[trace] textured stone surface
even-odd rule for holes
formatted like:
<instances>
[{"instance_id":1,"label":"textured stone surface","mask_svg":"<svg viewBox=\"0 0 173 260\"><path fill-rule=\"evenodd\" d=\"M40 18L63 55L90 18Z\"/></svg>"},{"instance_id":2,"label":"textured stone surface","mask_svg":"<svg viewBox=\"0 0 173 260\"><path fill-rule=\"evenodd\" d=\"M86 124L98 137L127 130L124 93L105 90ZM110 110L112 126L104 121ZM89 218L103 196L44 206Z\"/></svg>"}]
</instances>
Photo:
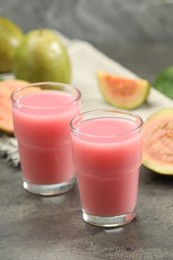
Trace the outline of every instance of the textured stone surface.
<instances>
[{"instance_id":1,"label":"textured stone surface","mask_svg":"<svg viewBox=\"0 0 173 260\"><path fill-rule=\"evenodd\" d=\"M90 1L86 0L39 0L35 1L19 0L0 0L0 14L8 17L13 20L26 31L36 28L43 27L49 27L58 30L70 38L78 38L87 40L93 43L109 43L109 42L117 44L132 43L173 43L173 35L172 31L173 25L173 0L132 0L128 1L124 0L94 0Z\"/></svg>"},{"instance_id":2,"label":"textured stone surface","mask_svg":"<svg viewBox=\"0 0 173 260\"><path fill-rule=\"evenodd\" d=\"M173 242L172 231L173 233L172 216L173 205L172 200L172 193L173 179L156 175L142 168L141 173L138 205L136 220L124 228L112 229L104 229L95 227L87 224L82 221L78 194L77 188L65 195L57 197L46 198L32 195L24 191L21 185L20 171L16 171L10 168L1 161L0 164L0 185L1 189L0 206L0 245L1 259L8 260L30 259L34 260L43 259L73 260L84 259L88 260L107 259L111 260L116 259L129 259L148 260L155 259L159 260L164 259L172 259L173 250L172 246Z\"/></svg>"}]
</instances>

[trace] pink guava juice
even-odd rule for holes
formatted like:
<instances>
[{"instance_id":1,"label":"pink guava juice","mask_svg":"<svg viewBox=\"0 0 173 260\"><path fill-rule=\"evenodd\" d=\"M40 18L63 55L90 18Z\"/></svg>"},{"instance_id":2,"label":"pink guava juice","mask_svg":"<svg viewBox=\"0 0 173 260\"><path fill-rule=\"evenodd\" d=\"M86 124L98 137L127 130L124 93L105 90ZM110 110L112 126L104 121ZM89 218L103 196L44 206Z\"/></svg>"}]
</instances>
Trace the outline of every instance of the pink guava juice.
<instances>
[{"instance_id":1,"label":"pink guava juice","mask_svg":"<svg viewBox=\"0 0 173 260\"><path fill-rule=\"evenodd\" d=\"M40 185L44 185L55 184L71 180L74 176L74 168L72 158L72 152L69 125L71 119L80 112L80 99L75 101L73 96L67 93L60 91L49 91L45 90L32 94L28 94L19 99L20 100L13 105L13 113L14 129L15 135L18 141L23 178L30 183Z\"/></svg>"},{"instance_id":2,"label":"pink guava juice","mask_svg":"<svg viewBox=\"0 0 173 260\"><path fill-rule=\"evenodd\" d=\"M138 189L139 169L141 164L142 152L142 135L140 130L133 131L136 127L134 122L126 119L116 118L100 118L95 119L90 119L83 121L76 125L77 131L72 131L72 141L74 161L77 175L81 203L83 208L87 214L98 216L116 216L128 213L134 212L136 206Z\"/></svg>"}]
</instances>

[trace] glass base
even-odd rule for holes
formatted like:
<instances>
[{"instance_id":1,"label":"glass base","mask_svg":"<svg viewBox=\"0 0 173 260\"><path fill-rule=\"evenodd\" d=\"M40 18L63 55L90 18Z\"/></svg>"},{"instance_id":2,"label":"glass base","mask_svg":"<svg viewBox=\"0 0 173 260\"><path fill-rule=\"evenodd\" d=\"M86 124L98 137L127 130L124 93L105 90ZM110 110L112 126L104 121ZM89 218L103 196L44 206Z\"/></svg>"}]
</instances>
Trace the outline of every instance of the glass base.
<instances>
[{"instance_id":1,"label":"glass base","mask_svg":"<svg viewBox=\"0 0 173 260\"><path fill-rule=\"evenodd\" d=\"M130 222L135 218L135 212L133 212L117 216L105 217L91 215L86 213L85 210L82 209L83 219L88 223L96 226L103 227L117 227L122 226L129 223Z\"/></svg>"},{"instance_id":2,"label":"glass base","mask_svg":"<svg viewBox=\"0 0 173 260\"><path fill-rule=\"evenodd\" d=\"M59 195L69 191L74 187L75 179L74 177L72 180L65 182L56 184L48 185L40 185L32 184L24 180L23 183L23 187L28 191L34 194L45 196L50 196Z\"/></svg>"}]
</instances>

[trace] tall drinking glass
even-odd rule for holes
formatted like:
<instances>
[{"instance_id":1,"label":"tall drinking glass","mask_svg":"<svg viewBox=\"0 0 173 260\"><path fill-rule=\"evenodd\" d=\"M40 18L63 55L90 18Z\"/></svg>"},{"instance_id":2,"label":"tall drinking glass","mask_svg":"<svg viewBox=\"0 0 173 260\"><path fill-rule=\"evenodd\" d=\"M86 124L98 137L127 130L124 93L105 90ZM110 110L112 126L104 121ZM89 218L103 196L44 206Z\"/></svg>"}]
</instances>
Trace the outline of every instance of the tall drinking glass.
<instances>
[{"instance_id":1,"label":"tall drinking glass","mask_svg":"<svg viewBox=\"0 0 173 260\"><path fill-rule=\"evenodd\" d=\"M130 222L134 219L137 200L139 171L142 159L142 131L143 121L137 114L122 110L94 110L92 111L84 112L73 119L70 124L71 128L71 133L74 163L76 170L82 210L84 220L89 223L97 226L112 227L120 226Z\"/></svg>"},{"instance_id":2,"label":"tall drinking glass","mask_svg":"<svg viewBox=\"0 0 173 260\"><path fill-rule=\"evenodd\" d=\"M69 124L70 120L75 116L81 112L81 96L80 91L72 86L66 84L51 82L44 82L42 83L31 84L25 87L16 89L12 94L13 119L14 123L14 132L18 142L21 163L21 167L23 178L23 187L32 193L49 196L63 193L68 191L74 186L74 168L72 158L72 151Z\"/></svg>"}]
</instances>

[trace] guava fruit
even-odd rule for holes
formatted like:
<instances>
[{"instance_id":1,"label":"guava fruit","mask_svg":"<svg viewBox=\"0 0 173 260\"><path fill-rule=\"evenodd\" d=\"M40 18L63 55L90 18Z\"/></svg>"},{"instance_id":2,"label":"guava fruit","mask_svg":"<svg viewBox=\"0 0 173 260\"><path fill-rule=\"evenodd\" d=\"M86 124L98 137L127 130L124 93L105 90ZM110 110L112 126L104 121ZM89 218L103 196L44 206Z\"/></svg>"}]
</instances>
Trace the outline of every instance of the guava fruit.
<instances>
[{"instance_id":1,"label":"guava fruit","mask_svg":"<svg viewBox=\"0 0 173 260\"><path fill-rule=\"evenodd\" d=\"M151 115L148 119L144 124L143 131L143 165L148 168L158 173L172 175L173 173L173 108L165 108L159 110Z\"/></svg>"},{"instance_id":2,"label":"guava fruit","mask_svg":"<svg viewBox=\"0 0 173 260\"><path fill-rule=\"evenodd\" d=\"M31 82L35 82L52 81L56 82L69 83L71 78L71 65L69 56L66 48L58 37L56 33L48 29L38 29L33 30L26 34L23 40L17 49L15 54L13 70L15 77L19 79L25 80Z\"/></svg>"},{"instance_id":3,"label":"guava fruit","mask_svg":"<svg viewBox=\"0 0 173 260\"><path fill-rule=\"evenodd\" d=\"M11 72L12 70L14 54L16 49L20 43L24 36L22 31L18 26L8 19L4 17L0 17L0 73L2 73Z\"/></svg>"},{"instance_id":4,"label":"guava fruit","mask_svg":"<svg viewBox=\"0 0 173 260\"><path fill-rule=\"evenodd\" d=\"M170 67L169 67L160 72L158 76L156 78L153 84L153 87L167 96L172 99L173 99L173 66L172 66Z\"/></svg>"},{"instance_id":5,"label":"guava fruit","mask_svg":"<svg viewBox=\"0 0 173 260\"><path fill-rule=\"evenodd\" d=\"M13 80L5 80L0 82L0 131L9 135L14 135L13 123L12 114L12 109L11 100L10 98L13 91L15 89L19 87L23 87L29 84L30 83L20 80L15 80L11 79Z\"/></svg>"},{"instance_id":6,"label":"guava fruit","mask_svg":"<svg viewBox=\"0 0 173 260\"><path fill-rule=\"evenodd\" d=\"M140 106L141 105L145 102L149 94L150 90L150 85L148 81L143 79L137 79L119 76L114 75L104 72L100 71L97 75L98 80L98 84L100 88L102 94L107 102L119 108L128 109L133 109Z\"/></svg>"}]
</instances>

